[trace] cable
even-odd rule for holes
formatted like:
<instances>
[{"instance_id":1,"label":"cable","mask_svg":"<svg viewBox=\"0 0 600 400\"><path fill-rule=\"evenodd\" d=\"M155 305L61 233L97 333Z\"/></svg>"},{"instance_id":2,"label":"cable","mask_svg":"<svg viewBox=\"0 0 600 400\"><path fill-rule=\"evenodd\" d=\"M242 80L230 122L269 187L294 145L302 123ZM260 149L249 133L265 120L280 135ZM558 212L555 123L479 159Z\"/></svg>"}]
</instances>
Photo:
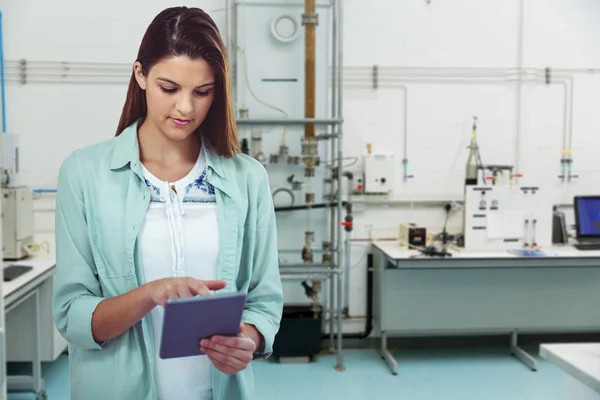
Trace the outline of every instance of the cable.
<instances>
[{"instance_id":1,"label":"cable","mask_svg":"<svg viewBox=\"0 0 600 400\"><path fill-rule=\"evenodd\" d=\"M464 147L466 143L467 139L466 137L463 137L458 147L453 161L449 169L448 170L448 174L445 180L446 182L446 186L444 192L448 192L452 183L452 179L451 178L454 173L455 173L454 168L460 156L463 152ZM411 199L411 211L414 212L414 203Z\"/></svg>"},{"instance_id":2,"label":"cable","mask_svg":"<svg viewBox=\"0 0 600 400\"><path fill-rule=\"evenodd\" d=\"M293 193L289 188L285 187L282 187L277 189L272 192L272 196L273 200L275 200L275 196L279 193L283 192L288 193L291 199L289 206L290 207L292 207L294 205L295 201L295 197Z\"/></svg>"},{"instance_id":3,"label":"cable","mask_svg":"<svg viewBox=\"0 0 600 400\"><path fill-rule=\"evenodd\" d=\"M481 158L480 150L478 145L477 151L477 155L478 169L482 170L481 171L483 183L485 185L487 185L485 177L485 172L483 164Z\"/></svg>"},{"instance_id":4,"label":"cable","mask_svg":"<svg viewBox=\"0 0 600 400\"><path fill-rule=\"evenodd\" d=\"M343 166L344 169L349 167L353 166L358 163L359 159L359 157L344 157L340 160L351 160L353 161L349 164ZM337 162L338 160L336 159L334 160L328 161L324 163L326 165L333 164Z\"/></svg>"},{"instance_id":5,"label":"cable","mask_svg":"<svg viewBox=\"0 0 600 400\"><path fill-rule=\"evenodd\" d=\"M259 103L269 108L279 112L283 114L285 118L289 117L288 113L284 110L280 108L267 103L260 99L254 92L251 87L249 78L248 73L248 66L247 59L245 51L241 46L236 46L242 55L244 66L244 71L245 83L251 96ZM283 127L282 145L286 145L286 127L284 124Z\"/></svg>"}]
</instances>

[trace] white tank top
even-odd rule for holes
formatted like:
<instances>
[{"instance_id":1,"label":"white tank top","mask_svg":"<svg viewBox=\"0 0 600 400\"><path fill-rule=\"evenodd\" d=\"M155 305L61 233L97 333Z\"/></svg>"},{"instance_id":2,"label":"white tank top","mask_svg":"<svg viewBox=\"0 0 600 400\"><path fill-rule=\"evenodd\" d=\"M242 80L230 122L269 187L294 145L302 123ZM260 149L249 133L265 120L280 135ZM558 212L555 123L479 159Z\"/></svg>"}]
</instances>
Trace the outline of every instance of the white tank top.
<instances>
[{"instance_id":1,"label":"white tank top","mask_svg":"<svg viewBox=\"0 0 600 400\"><path fill-rule=\"evenodd\" d=\"M154 176L144 167L143 171L146 182L151 194L151 202L140 232L139 243L146 282L169 277L179 277L190 276L198 279L209 280L217 279L219 245L215 195L213 187L206 182L205 156L202 149L198 160L188 175L177 182L162 182ZM155 378L158 400L212 400L211 368L212 364L207 356L199 356L164 360L159 357L159 351L164 308L158 305L151 313L155 344ZM174 185L176 192L171 189Z\"/></svg>"}]
</instances>

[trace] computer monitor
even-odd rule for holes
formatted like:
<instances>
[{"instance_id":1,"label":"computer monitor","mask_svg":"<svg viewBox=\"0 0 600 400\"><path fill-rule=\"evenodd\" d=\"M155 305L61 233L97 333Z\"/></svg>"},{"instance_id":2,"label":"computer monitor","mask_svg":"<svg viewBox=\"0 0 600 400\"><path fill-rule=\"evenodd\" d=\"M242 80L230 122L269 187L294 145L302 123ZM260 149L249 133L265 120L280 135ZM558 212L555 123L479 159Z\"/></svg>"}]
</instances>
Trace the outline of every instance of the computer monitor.
<instances>
[{"instance_id":1,"label":"computer monitor","mask_svg":"<svg viewBox=\"0 0 600 400\"><path fill-rule=\"evenodd\" d=\"M600 195L598 196L575 196L574 201L575 217L575 221L577 237L582 239L589 238L600 238Z\"/></svg>"}]
</instances>

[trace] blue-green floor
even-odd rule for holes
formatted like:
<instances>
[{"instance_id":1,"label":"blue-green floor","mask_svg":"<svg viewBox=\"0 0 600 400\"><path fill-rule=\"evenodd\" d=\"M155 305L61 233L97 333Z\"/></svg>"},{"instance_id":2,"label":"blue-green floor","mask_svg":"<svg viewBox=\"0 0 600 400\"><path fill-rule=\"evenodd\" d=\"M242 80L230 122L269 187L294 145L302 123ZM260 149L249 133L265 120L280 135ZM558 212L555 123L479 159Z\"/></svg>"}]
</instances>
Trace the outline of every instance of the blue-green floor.
<instances>
[{"instance_id":1,"label":"blue-green floor","mask_svg":"<svg viewBox=\"0 0 600 400\"><path fill-rule=\"evenodd\" d=\"M323 356L309 364L281 364L271 361L259 361L254 363L256 382L257 398L263 400L280 399L284 400L305 399L395 399L428 400L432 399L489 400L548 400L563 399L562 374L559 369L541 359L538 372L531 371L501 348L489 349L420 349L400 350L393 352L400 365L398 376L393 376L376 350L346 350L344 359L346 370L342 372L335 371L336 358L332 356ZM68 359L64 356L54 363L44 366L44 375L49 400L68 400ZM9 400L33 399L31 394L9 394ZM536 349L526 349L539 360Z\"/></svg>"}]
</instances>

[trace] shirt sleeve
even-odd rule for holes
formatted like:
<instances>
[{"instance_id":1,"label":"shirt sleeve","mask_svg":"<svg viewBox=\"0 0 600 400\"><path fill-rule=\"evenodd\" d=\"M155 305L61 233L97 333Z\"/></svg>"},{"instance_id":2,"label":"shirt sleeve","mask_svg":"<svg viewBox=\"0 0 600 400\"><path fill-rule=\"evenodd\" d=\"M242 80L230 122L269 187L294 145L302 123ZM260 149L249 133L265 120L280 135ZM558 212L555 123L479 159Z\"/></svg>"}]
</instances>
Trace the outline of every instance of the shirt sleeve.
<instances>
[{"instance_id":1,"label":"shirt sleeve","mask_svg":"<svg viewBox=\"0 0 600 400\"><path fill-rule=\"evenodd\" d=\"M77 158L77 153L73 153L62 165L59 172L56 206L55 224L56 244L56 274L54 286L52 311L55 324L58 330L65 339L74 346L90 350L103 348L94 340L92 332L92 316L97 306L103 299L94 261L86 217L82 187L84 181L81 174L81 166Z\"/></svg>"},{"instance_id":2,"label":"shirt sleeve","mask_svg":"<svg viewBox=\"0 0 600 400\"><path fill-rule=\"evenodd\" d=\"M255 354L255 358L268 358L272 353L275 336L279 329L283 308L283 297L281 280L279 272L276 220L274 208L266 170L263 169L263 175L261 179L258 192L257 221L253 251L253 267L246 305L242 320L243 323L254 325L264 338L263 346Z\"/></svg>"}]
</instances>

